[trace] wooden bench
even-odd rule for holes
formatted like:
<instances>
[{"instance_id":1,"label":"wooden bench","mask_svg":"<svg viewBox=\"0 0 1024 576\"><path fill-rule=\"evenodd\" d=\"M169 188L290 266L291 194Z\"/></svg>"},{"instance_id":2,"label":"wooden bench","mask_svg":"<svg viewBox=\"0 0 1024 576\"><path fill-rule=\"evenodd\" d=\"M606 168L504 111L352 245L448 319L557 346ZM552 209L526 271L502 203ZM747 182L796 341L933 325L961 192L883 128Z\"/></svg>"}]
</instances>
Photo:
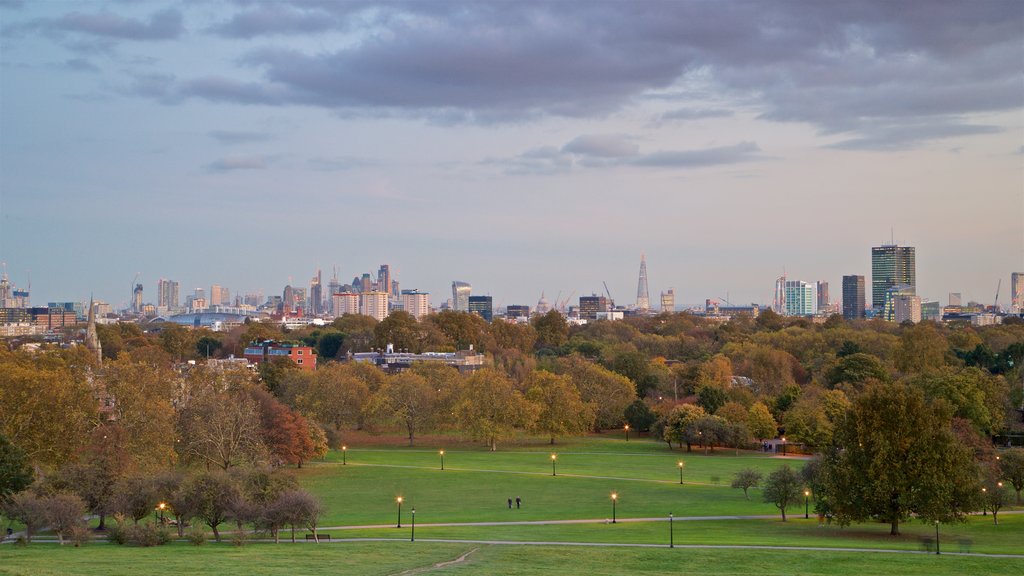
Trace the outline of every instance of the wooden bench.
<instances>
[{"instance_id":1,"label":"wooden bench","mask_svg":"<svg viewBox=\"0 0 1024 576\"><path fill-rule=\"evenodd\" d=\"M306 534L305 537L306 540L330 540L331 538L329 534L318 534L315 536L312 534Z\"/></svg>"}]
</instances>

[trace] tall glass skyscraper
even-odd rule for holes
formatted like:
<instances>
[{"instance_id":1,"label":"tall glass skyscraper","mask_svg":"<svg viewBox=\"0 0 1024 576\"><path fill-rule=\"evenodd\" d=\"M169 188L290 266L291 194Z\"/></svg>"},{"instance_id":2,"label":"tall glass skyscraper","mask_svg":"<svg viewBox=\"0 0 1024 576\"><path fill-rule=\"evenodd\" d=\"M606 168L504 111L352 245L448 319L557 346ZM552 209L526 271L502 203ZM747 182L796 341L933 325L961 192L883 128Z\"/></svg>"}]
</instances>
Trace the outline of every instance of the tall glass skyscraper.
<instances>
[{"instance_id":1,"label":"tall glass skyscraper","mask_svg":"<svg viewBox=\"0 0 1024 576\"><path fill-rule=\"evenodd\" d=\"M863 319L865 316L865 291L864 276L856 275L845 275L842 280L842 297L843 315L844 319L851 320Z\"/></svg>"},{"instance_id":2,"label":"tall glass skyscraper","mask_svg":"<svg viewBox=\"0 0 1024 576\"><path fill-rule=\"evenodd\" d=\"M916 294L916 260L914 247L891 245L884 245L872 248L872 307L877 310L883 310L886 300L886 291L897 286L908 286L911 294Z\"/></svg>"}]
</instances>

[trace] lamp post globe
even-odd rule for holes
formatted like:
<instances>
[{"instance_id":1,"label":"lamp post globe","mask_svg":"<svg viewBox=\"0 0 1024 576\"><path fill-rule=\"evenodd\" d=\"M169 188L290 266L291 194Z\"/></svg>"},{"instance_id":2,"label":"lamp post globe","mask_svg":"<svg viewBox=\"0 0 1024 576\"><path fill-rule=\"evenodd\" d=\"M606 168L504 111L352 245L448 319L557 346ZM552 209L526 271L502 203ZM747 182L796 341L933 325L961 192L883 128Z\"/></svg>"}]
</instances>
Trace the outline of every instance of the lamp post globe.
<instances>
[{"instance_id":1,"label":"lamp post globe","mask_svg":"<svg viewBox=\"0 0 1024 576\"><path fill-rule=\"evenodd\" d=\"M396 498L397 506L397 528L401 528L401 506L403 501L403 497L399 496Z\"/></svg>"},{"instance_id":2,"label":"lamp post globe","mask_svg":"<svg viewBox=\"0 0 1024 576\"><path fill-rule=\"evenodd\" d=\"M612 523L615 524L616 522L616 505L618 496L617 493L612 492L611 497L613 508L613 514Z\"/></svg>"}]
</instances>

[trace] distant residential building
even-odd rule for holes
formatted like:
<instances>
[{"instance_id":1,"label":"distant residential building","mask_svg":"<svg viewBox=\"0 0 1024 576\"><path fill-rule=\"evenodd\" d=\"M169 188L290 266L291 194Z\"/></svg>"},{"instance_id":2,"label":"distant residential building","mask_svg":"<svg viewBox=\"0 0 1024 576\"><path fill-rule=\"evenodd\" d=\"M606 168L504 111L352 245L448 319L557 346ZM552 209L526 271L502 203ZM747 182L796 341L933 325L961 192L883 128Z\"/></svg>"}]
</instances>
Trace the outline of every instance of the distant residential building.
<instances>
[{"instance_id":1,"label":"distant residential building","mask_svg":"<svg viewBox=\"0 0 1024 576\"><path fill-rule=\"evenodd\" d=\"M344 292L338 293L332 295L332 306L335 316L339 317L348 314L360 314L359 293L355 292Z\"/></svg>"},{"instance_id":2,"label":"distant residential building","mask_svg":"<svg viewBox=\"0 0 1024 576\"><path fill-rule=\"evenodd\" d=\"M427 352L420 354L404 352L395 352L393 346L389 344L384 352L354 353L351 357L352 361L370 363L385 371L392 373L405 370L417 363L436 363L451 366L464 373L476 371L484 365L485 356L476 352L472 349L453 353Z\"/></svg>"},{"instance_id":3,"label":"distant residential building","mask_svg":"<svg viewBox=\"0 0 1024 576\"><path fill-rule=\"evenodd\" d=\"M1015 272L1011 274L1011 311L1016 314L1019 314L1024 311L1024 272Z\"/></svg>"},{"instance_id":4,"label":"distant residential building","mask_svg":"<svg viewBox=\"0 0 1024 576\"><path fill-rule=\"evenodd\" d=\"M431 313L429 298L429 293L423 292L416 290L402 290L401 294L401 298L403 310L411 315L419 321Z\"/></svg>"},{"instance_id":5,"label":"distant residential building","mask_svg":"<svg viewBox=\"0 0 1024 576\"><path fill-rule=\"evenodd\" d=\"M461 281L452 281L452 306L453 310L467 312L469 311L469 298L471 294L472 287L469 283Z\"/></svg>"},{"instance_id":6,"label":"distant residential building","mask_svg":"<svg viewBox=\"0 0 1024 576\"><path fill-rule=\"evenodd\" d=\"M864 276L858 275L843 275L842 294L843 317L847 320L856 320L865 318L865 280Z\"/></svg>"},{"instance_id":7,"label":"distant residential building","mask_svg":"<svg viewBox=\"0 0 1024 576\"><path fill-rule=\"evenodd\" d=\"M379 321L383 320L388 316L389 310L388 304L389 300L389 296L387 292L377 291L368 291L359 294L359 312L364 315L372 317Z\"/></svg>"},{"instance_id":8,"label":"distant residential building","mask_svg":"<svg viewBox=\"0 0 1024 576\"><path fill-rule=\"evenodd\" d=\"M593 294L590 296L581 296L579 299L579 318L586 320L597 320L599 312L607 312L611 309L610 300L606 297Z\"/></svg>"},{"instance_id":9,"label":"distant residential building","mask_svg":"<svg viewBox=\"0 0 1024 576\"><path fill-rule=\"evenodd\" d=\"M942 309L939 302L930 300L926 301L922 299L921 304L921 321L931 321L940 322L942 319Z\"/></svg>"},{"instance_id":10,"label":"distant residential building","mask_svg":"<svg viewBox=\"0 0 1024 576\"><path fill-rule=\"evenodd\" d=\"M179 307L180 297L180 284L172 280L162 278L157 281L157 290L158 294L157 303L158 307L172 310Z\"/></svg>"},{"instance_id":11,"label":"distant residential building","mask_svg":"<svg viewBox=\"0 0 1024 576\"><path fill-rule=\"evenodd\" d=\"M87 319L86 306L85 302L50 302L46 305L50 308L61 308L67 311L74 312L79 321L83 321Z\"/></svg>"},{"instance_id":12,"label":"distant residential building","mask_svg":"<svg viewBox=\"0 0 1024 576\"><path fill-rule=\"evenodd\" d=\"M784 311L785 315L794 316L812 316L817 313L817 305L818 299L816 283L809 283L797 280L793 281L786 280L784 286Z\"/></svg>"},{"instance_id":13,"label":"distant residential building","mask_svg":"<svg viewBox=\"0 0 1024 576\"><path fill-rule=\"evenodd\" d=\"M530 307L527 305L507 305L505 317L509 319L524 318L528 318L530 315Z\"/></svg>"},{"instance_id":14,"label":"distant residential building","mask_svg":"<svg viewBox=\"0 0 1024 576\"><path fill-rule=\"evenodd\" d=\"M983 326L997 325L1002 323L1002 317L996 314L990 313L978 313L970 316L972 326L978 327Z\"/></svg>"},{"instance_id":15,"label":"distant residential building","mask_svg":"<svg viewBox=\"0 0 1024 576\"><path fill-rule=\"evenodd\" d=\"M313 348L299 343L268 340L249 343L244 350L244 356L252 365L270 361L276 358L287 358L293 361L299 368L312 371L316 369L317 358Z\"/></svg>"},{"instance_id":16,"label":"distant residential building","mask_svg":"<svg viewBox=\"0 0 1024 576\"><path fill-rule=\"evenodd\" d=\"M954 306L958 307L962 306L962 298L961 293L955 292L950 292L948 296L948 306Z\"/></svg>"},{"instance_id":17,"label":"distant residential building","mask_svg":"<svg viewBox=\"0 0 1024 576\"><path fill-rule=\"evenodd\" d=\"M142 313L143 307L143 286L141 283L136 285L133 291L132 298L132 312L137 314Z\"/></svg>"},{"instance_id":18,"label":"distant residential building","mask_svg":"<svg viewBox=\"0 0 1024 576\"><path fill-rule=\"evenodd\" d=\"M669 288L667 291L661 292L660 301L660 306L661 312L666 313L666 312L670 313L675 311L675 297L673 288Z\"/></svg>"},{"instance_id":19,"label":"distant residential building","mask_svg":"<svg viewBox=\"0 0 1024 576\"><path fill-rule=\"evenodd\" d=\"M198 297L194 297L191 299L190 310L195 311L200 311L204 310L208 307L208 303L204 298Z\"/></svg>"},{"instance_id":20,"label":"distant residential building","mask_svg":"<svg viewBox=\"0 0 1024 576\"><path fill-rule=\"evenodd\" d=\"M215 285L211 285L209 300L209 306L226 306L230 305L230 292L226 287L214 284Z\"/></svg>"},{"instance_id":21,"label":"distant residential building","mask_svg":"<svg viewBox=\"0 0 1024 576\"><path fill-rule=\"evenodd\" d=\"M893 245L884 245L872 248L872 307L878 309L884 308L886 301L886 291L897 286L904 286L909 287L910 294L916 294L916 251L914 247Z\"/></svg>"},{"instance_id":22,"label":"distant residential building","mask_svg":"<svg viewBox=\"0 0 1024 576\"><path fill-rule=\"evenodd\" d=\"M488 322L491 322L493 318L493 301L491 296L470 296L468 300L468 312L477 314Z\"/></svg>"}]
</instances>

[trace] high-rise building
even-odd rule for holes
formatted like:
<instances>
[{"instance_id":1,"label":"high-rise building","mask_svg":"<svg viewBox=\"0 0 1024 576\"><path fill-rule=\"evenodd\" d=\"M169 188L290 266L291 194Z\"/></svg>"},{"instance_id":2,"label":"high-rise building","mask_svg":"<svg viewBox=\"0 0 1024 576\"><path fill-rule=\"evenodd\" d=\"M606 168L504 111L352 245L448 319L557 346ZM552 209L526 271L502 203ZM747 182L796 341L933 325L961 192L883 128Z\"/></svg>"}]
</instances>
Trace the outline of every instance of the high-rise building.
<instances>
[{"instance_id":1,"label":"high-rise building","mask_svg":"<svg viewBox=\"0 0 1024 576\"><path fill-rule=\"evenodd\" d=\"M387 292L377 291L362 292L359 296L359 312L364 315L372 317L379 321L383 320L387 317L389 312L388 305L389 300Z\"/></svg>"},{"instance_id":2,"label":"high-rise building","mask_svg":"<svg viewBox=\"0 0 1024 576\"><path fill-rule=\"evenodd\" d=\"M864 276L858 275L843 275L842 294L843 318L847 320L856 320L865 318L865 281Z\"/></svg>"},{"instance_id":3,"label":"high-rise building","mask_svg":"<svg viewBox=\"0 0 1024 576\"><path fill-rule=\"evenodd\" d=\"M341 293L336 293L332 295L332 308L336 317L340 317L346 314L360 314L359 293L355 292L343 292Z\"/></svg>"},{"instance_id":4,"label":"high-rise building","mask_svg":"<svg viewBox=\"0 0 1024 576\"><path fill-rule=\"evenodd\" d=\"M452 281L452 305L454 310L468 312L469 310L469 300L472 288L471 284L461 281Z\"/></svg>"},{"instance_id":5,"label":"high-rise building","mask_svg":"<svg viewBox=\"0 0 1024 576\"><path fill-rule=\"evenodd\" d=\"M903 297L908 297L915 296L914 289L909 285L897 285L886 290L882 311L884 320L892 322L901 322L910 318L912 312L913 302ZM920 322L920 299L918 298L916 302L917 312L917 318L915 322ZM901 320L897 320L897 309L899 306Z\"/></svg>"},{"instance_id":6,"label":"high-rise building","mask_svg":"<svg viewBox=\"0 0 1024 576\"><path fill-rule=\"evenodd\" d=\"M135 286L133 292L132 311L137 314L142 313L143 309L143 285L140 283Z\"/></svg>"},{"instance_id":7,"label":"high-rise building","mask_svg":"<svg viewBox=\"0 0 1024 576\"><path fill-rule=\"evenodd\" d=\"M506 308L506 312L505 317L508 319L529 318L530 314L530 307L527 305L508 305Z\"/></svg>"},{"instance_id":8,"label":"high-rise building","mask_svg":"<svg viewBox=\"0 0 1024 576\"><path fill-rule=\"evenodd\" d=\"M337 317L338 313L334 308L334 302L333 295L342 292L340 282L337 277L337 271L335 267L334 273L331 279L328 283L328 289L327 294L329 313Z\"/></svg>"},{"instance_id":9,"label":"high-rise building","mask_svg":"<svg viewBox=\"0 0 1024 576\"><path fill-rule=\"evenodd\" d=\"M929 320L937 322L941 322L942 318L942 310L939 302L930 300L926 301L922 299L920 303L921 315L921 320L925 321Z\"/></svg>"},{"instance_id":10,"label":"high-rise building","mask_svg":"<svg viewBox=\"0 0 1024 576\"><path fill-rule=\"evenodd\" d=\"M231 304L230 292L227 287L215 284L211 286L210 291L209 302L210 306L227 306Z\"/></svg>"},{"instance_id":11,"label":"high-rise building","mask_svg":"<svg viewBox=\"0 0 1024 576\"><path fill-rule=\"evenodd\" d=\"M1015 272L1011 274L1011 311L1016 314L1024 312L1024 272Z\"/></svg>"},{"instance_id":12,"label":"high-rise building","mask_svg":"<svg viewBox=\"0 0 1024 576\"><path fill-rule=\"evenodd\" d=\"M359 280L359 287L361 292L368 292L374 290L374 284L372 279L369 273L364 273Z\"/></svg>"},{"instance_id":13,"label":"high-rise building","mask_svg":"<svg viewBox=\"0 0 1024 576\"><path fill-rule=\"evenodd\" d=\"M379 268L377 276L376 290L391 293L391 281L390 266L387 264L382 264Z\"/></svg>"},{"instance_id":14,"label":"high-rise building","mask_svg":"<svg viewBox=\"0 0 1024 576\"><path fill-rule=\"evenodd\" d=\"M813 316L817 311L817 290L816 283L809 283L801 281L790 281L786 280L784 286L784 314L792 316Z\"/></svg>"},{"instance_id":15,"label":"high-rise building","mask_svg":"<svg viewBox=\"0 0 1024 576\"><path fill-rule=\"evenodd\" d=\"M477 314L490 323L493 318L493 302L491 296L469 296L468 303L468 312Z\"/></svg>"},{"instance_id":16,"label":"high-rise building","mask_svg":"<svg viewBox=\"0 0 1024 576\"><path fill-rule=\"evenodd\" d=\"M900 323L907 321L914 323L919 323L922 319L922 304L920 296L902 294L894 297L893 302L893 322Z\"/></svg>"},{"instance_id":17,"label":"high-rise building","mask_svg":"<svg viewBox=\"0 0 1024 576\"><path fill-rule=\"evenodd\" d=\"M950 292L948 296L948 306L962 306L962 298L961 293Z\"/></svg>"},{"instance_id":18,"label":"high-rise building","mask_svg":"<svg viewBox=\"0 0 1024 576\"><path fill-rule=\"evenodd\" d=\"M430 314L430 310L429 293L421 292L417 290L402 290L401 297L403 310L411 315L418 320Z\"/></svg>"},{"instance_id":19,"label":"high-rise building","mask_svg":"<svg viewBox=\"0 0 1024 576\"><path fill-rule=\"evenodd\" d=\"M893 245L884 245L871 248L872 256L872 307L877 310L883 310L886 300L886 291L896 286L908 286L911 294L916 294L916 252L914 247Z\"/></svg>"},{"instance_id":20,"label":"high-rise building","mask_svg":"<svg viewBox=\"0 0 1024 576\"><path fill-rule=\"evenodd\" d=\"M636 308L641 311L646 311L650 309L648 283L646 262L644 253L642 254L638 281Z\"/></svg>"},{"instance_id":21,"label":"high-rise building","mask_svg":"<svg viewBox=\"0 0 1024 576\"><path fill-rule=\"evenodd\" d=\"M675 308L675 297L673 288L669 288L668 290L661 293L660 301L661 307L661 312L666 313L674 312Z\"/></svg>"},{"instance_id":22,"label":"high-rise building","mask_svg":"<svg viewBox=\"0 0 1024 576\"><path fill-rule=\"evenodd\" d=\"M158 306L169 310L173 310L179 307L180 287L179 283L175 281L162 278L158 280L157 292L158 294Z\"/></svg>"},{"instance_id":23,"label":"high-rise building","mask_svg":"<svg viewBox=\"0 0 1024 576\"><path fill-rule=\"evenodd\" d=\"M817 308L820 310L828 309L830 305L829 292L829 286L828 282L822 281L817 281Z\"/></svg>"},{"instance_id":24,"label":"high-rise building","mask_svg":"<svg viewBox=\"0 0 1024 576\"><path fill-rule=\"evenodd\" d=\"M316 275L311 278L309 293L309 310L312 315L318 316L323 313L323 303L322 274L320 269L318 269Z\"/></svg>"},{"instance_id":25,"label":"high-rise building","mask_svg":"<svg viewBox=\"0 0 1024 576\"><path fill-rule=\"evenodd\" d=\"M599 312L607 312L611 309L610 300L604 296L600 296L593 294L590 296L581 296L579 299L579 313L581 319L596 320Z\"/></svg>"}]
</instances>

